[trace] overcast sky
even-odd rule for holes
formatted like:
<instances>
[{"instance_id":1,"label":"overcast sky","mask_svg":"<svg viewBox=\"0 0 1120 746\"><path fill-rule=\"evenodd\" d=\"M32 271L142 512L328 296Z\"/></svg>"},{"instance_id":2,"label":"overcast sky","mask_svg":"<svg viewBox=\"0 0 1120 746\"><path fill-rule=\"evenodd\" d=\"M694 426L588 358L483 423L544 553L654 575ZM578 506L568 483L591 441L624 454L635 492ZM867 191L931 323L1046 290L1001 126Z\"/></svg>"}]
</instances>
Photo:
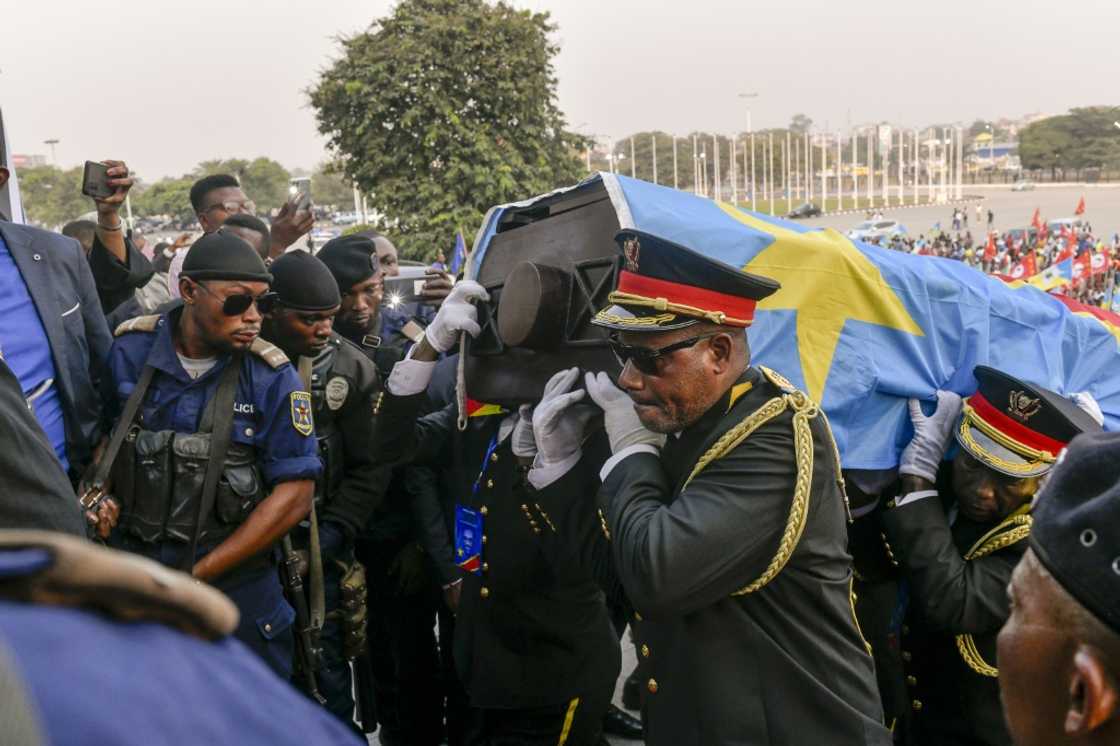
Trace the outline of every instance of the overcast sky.
<instances>
[{"instance_id":1,"label":"overcast sky","mask_svg":"<svg viewBox=\"0 0 1120 746\"><path fill-rule=\"evenodd\" d=\"M1116 0L879 0L756 2L749 0L513 0L516 6L552 12L561 49L557 62L560 103L574 129L606 139L652 128L683 134L698 128L730 132L745 129L748 102L737 97L742 91L759 93L750 103L754 127L783 126L799 111L831 129L884 119L907 125L1063 111L1073 106L1117 103L1119 4ZM336 35L358 32L391 8L389 0L321 0L309 3L257 0L2 0L0 8L0 100L14 153L50 153L43 140L56 137L59 165L76 165L85 159L124 158L145 180L188 172L200 159L270 156L287 166L309 168L326 156L303 91L337 53Z\"/></svg>"}]
</instances>

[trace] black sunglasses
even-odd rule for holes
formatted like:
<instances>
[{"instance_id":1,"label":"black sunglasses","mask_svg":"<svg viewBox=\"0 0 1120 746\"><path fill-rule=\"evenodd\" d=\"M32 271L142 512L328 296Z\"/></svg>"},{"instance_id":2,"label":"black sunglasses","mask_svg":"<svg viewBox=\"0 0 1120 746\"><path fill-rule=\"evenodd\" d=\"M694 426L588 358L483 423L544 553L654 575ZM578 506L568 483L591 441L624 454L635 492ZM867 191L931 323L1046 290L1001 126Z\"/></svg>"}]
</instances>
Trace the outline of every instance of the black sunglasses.
<instances>
[{"instance_id":1,"label":"black sunglasses","mask_svg":"<svg viewBox=\"0 0 1120 746\"><path fill-rule=\"evenodd\" d=\"M238 316L244 313L255 303L260 313L270 313L277 304L278 294L270 290L258 296L255 296L247 293L233 294L223 298L222 311L225 316ZM209 294L217 296L213 291L201 283L196 283L199 287Z\"/></svg>"},{"instance_id":2,"label":"black sunglasses","mask_svg":"<svg viewBox=\"0 0 1120 746\"><path fill-rule=\"evenodd\" d=\"M712 333L691 338L659 348L653 348L623 344L615 337L610 338L610 345L613 352L622 367L631 362L637 370L647 375L653 375L657 373L657 367L658 359L675 351L692 347L703 340L718 336L719 333Z\"/></svg>"}]
</instances>

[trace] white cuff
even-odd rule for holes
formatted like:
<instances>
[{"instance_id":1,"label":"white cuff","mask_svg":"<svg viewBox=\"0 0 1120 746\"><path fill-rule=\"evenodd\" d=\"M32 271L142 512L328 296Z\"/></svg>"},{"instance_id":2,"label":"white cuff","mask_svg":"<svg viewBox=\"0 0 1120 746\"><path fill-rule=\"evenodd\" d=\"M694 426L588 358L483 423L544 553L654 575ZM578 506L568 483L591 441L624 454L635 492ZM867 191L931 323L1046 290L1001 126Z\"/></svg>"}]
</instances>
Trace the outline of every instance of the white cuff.
<instances>
[{"instance_id":1,"label":"white cuff","mask_svg":"<svg viewBox=\"0 0 1120 746\"><path fill-rule=\"evenodd\" d=\"M432 377L436 365L436 361L417 361L407 356L395 364L388 379L387 386L390 393L397 396L408 396L417 394L425 391Z\"/></svg>"},{"instance_id":2,"label":"white cuff","mask_svg":"<svg viewBox=\"0 0 1120 746\"><path fill-rule=\"evenodd\" d=\"M647 443L639 443L626 447L611 456L604 464L600 472L600 480L605 482L607 477L616 465L629 456L638 453L646 452L659 457L660 451L654 446Z\"/></svg>"},{"instance_id":3,"label":"white cuff","mask_svg":"<svg viewBox=\"0 0 1120 746\"><path fill-rule=\"evenodd\" d=\"M569 457L559 462L549 463L542 463L539 453L527 476L530 483L535 489L540 490L561 478L577 464L582 456L582 450L577 450Z\"/></svg>"},{"instance_id":4,"label":"white cuff","mask_svg":"<svg viewBox=\"0 0 1120 746\"><path fill-rule=\"evenodd\" d=\"M908 493L897 498L894 503L894 507L898 508L911 503L924 499L937 496L938 494L937 490L924 490Z\"/></svg>"}]
</instances>

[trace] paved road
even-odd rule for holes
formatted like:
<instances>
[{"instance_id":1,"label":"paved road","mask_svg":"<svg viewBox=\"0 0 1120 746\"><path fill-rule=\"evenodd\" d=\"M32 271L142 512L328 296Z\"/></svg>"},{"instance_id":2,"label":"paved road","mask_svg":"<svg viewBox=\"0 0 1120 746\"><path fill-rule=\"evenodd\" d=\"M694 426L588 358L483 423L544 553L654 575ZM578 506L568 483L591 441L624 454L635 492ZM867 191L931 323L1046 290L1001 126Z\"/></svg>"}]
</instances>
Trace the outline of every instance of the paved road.
<instances>
[{"instance_id":1,"label":"paved road","mask_svg":"<svg viewBox=\"0 0 1120 746\"><path fill-rule=\"evenodd\" d=\"M965 187L964 194L981 196L984 210L991 208L995 216L995 228L1000 231L1028 226L1035 208L1040 208L1044 220L1072 216L1079 199L1085 197L1087 208L1085 216L1098 236L1109 236L1120 231L1120 185L1101 185L1097 186L1079 186L1041 187L1029 192L1011 192L1009 188L975 186ZM951 230L952 205L938 205L886 209L883 214L901 222L912 236L928 232L939 220L943 230ZM816 227L831 227L844 232L865 219L862 214L823 216L799 222L805 225ZM976 227L974 203L969 203L969 226L975 237L983 233L984 225Z\"/></svg>"}]
</instances>

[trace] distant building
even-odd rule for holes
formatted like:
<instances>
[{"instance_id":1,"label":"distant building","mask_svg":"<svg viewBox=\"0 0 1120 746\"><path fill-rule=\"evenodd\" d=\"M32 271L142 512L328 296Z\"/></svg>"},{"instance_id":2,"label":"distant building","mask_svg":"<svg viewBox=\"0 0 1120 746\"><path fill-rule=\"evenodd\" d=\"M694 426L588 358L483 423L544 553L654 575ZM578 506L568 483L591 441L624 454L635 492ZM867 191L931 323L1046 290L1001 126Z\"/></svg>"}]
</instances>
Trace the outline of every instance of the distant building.
<instances>
[{"instance_id":1,"label":"distant building","mask_svg":"<svg viewBox=\"0 0 1120 746\"><path fill-rule=\"evenodd\" d=\"M47 159L45 155L37 154L12 154L11 164L17 169L40 167L47 165Z\"/></svg>"},{"instance_id":2,"label":"distant building","mask_svg":"<svg viewBox=\"0 0 1120 746\"><path fill-rule=\"evenodd\" d=\"M966 157L966 161L975 168L986 169L994 168L999 169L1019 169L1021 166L1018 154L1018 142L994 142L990 134L982 133L975 138L970 152Z\"/></svg>"}]
</instances>

